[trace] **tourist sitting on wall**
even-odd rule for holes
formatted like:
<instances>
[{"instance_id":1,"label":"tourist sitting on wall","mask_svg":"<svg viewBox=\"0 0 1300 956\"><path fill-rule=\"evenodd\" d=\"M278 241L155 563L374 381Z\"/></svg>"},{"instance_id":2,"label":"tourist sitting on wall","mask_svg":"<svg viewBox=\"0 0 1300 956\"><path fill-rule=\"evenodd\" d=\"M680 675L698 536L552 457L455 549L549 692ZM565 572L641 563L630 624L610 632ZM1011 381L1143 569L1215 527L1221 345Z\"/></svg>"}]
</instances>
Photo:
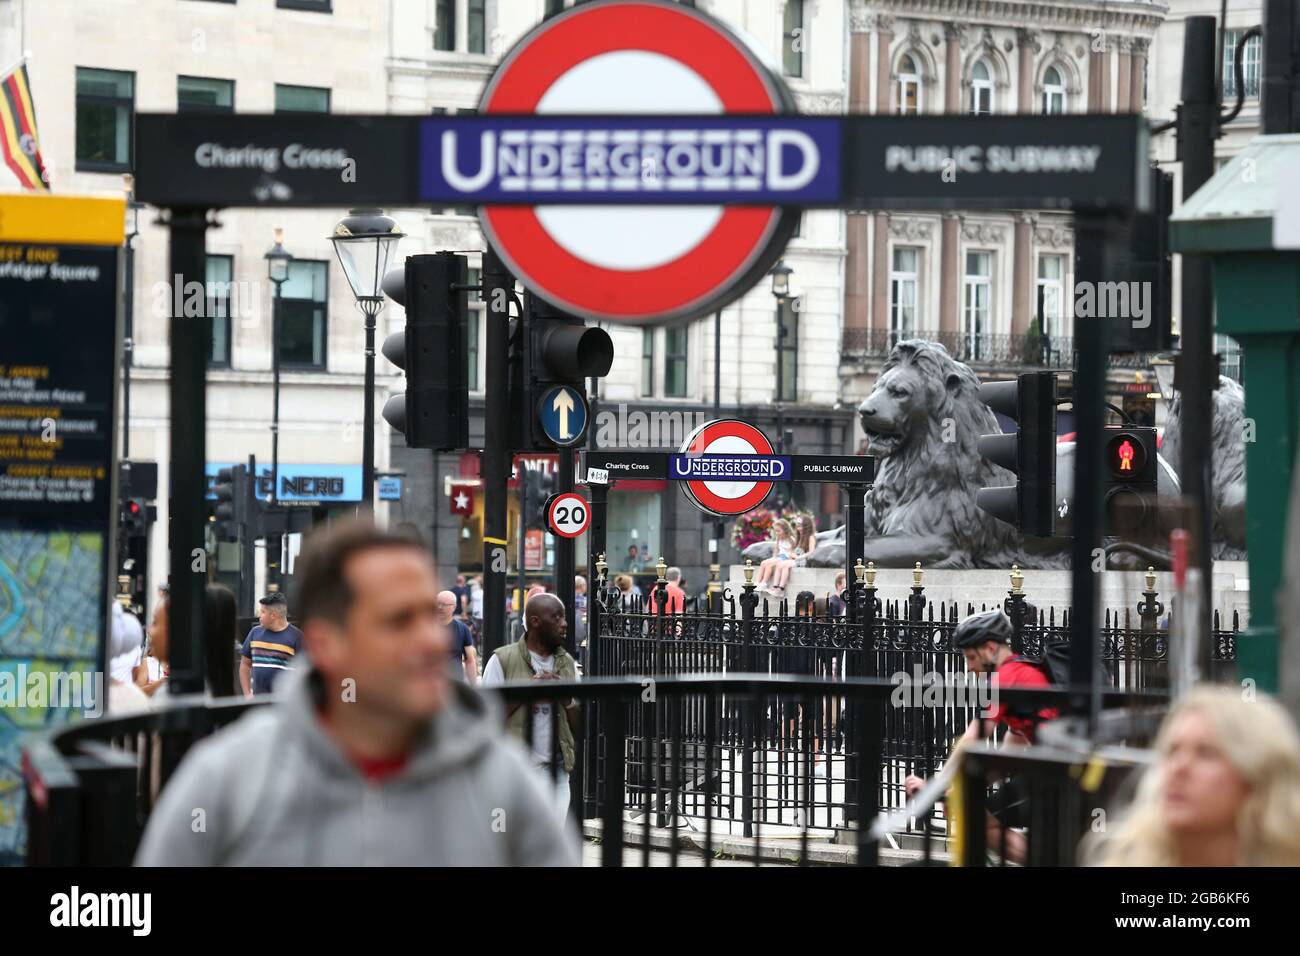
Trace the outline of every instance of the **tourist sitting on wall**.
<instances>
[{"instance_id":1,"label":"tourist sitting on wall","mask_svg":"<svg viewBox=\"0 0 1300 956\"><path fill-rule=\"evenodd\" d=\"M757 585L758 593L768 593L777 598L784 598L784 590L791 570L795 564L795 551L798 545L796 534L790 522L785 519L777 519L772 526L773 556L763 560L760 564Z\"/></svg>"}]
</instances>

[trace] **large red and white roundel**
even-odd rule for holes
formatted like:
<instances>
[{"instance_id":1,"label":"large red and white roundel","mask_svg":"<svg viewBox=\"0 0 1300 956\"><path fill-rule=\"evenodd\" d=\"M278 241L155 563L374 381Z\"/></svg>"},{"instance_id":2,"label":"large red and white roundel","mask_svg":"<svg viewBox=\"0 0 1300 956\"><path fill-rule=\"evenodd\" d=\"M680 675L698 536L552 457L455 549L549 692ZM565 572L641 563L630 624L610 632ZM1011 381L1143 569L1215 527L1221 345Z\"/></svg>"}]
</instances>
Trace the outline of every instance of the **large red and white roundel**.
<instances>
[{"instance_id":1,"label":"large red and white roundel","mask_svg":"<svg viewBox=\"0 0 1300 956\"><path fill-rule=\"evenodd\" d=\"M644 323L689 319L714 311L751 286L770 268L792 233L799 214L773 206L623 205L484 206L479 212L483 228L511 271L527 286L561 309L592 319ZM606 0L577 6L540 24L508 53L486 87L479 105L479 114L773 114L794 111L793 100L783 81L730 29L694 9L661 0Z\"/></svg>"},{"instance_id":2,"label":"large red and white roundel","mask_svg":"<svg viewBox=\"0 0 1300 956\"><path fill-rule=\"evenodd\" d=\"M682 444L681 454L771 455L775 452L767 436L757 427L742 421L725 419L707 422L696 429ZM687 495L701 510L724 517L742 514L760 505L772 490L773 481L750 482L726 480L722 481L688 481L682 483Z\"/></svg>"}]
</instances>

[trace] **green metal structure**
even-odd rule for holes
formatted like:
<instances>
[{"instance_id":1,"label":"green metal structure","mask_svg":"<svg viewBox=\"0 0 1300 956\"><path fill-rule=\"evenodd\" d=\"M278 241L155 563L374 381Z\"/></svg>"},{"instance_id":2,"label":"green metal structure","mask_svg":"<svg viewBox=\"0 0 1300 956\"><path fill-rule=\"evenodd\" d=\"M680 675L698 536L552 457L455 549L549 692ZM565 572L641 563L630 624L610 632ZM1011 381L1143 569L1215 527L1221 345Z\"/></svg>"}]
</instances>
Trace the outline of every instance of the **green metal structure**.
<instances>
[{"instance_id":1,"label":"green metal structure","mask_svg":"<svg viewBox=\"0 0 1300 956\"><path fill-rule=\"evenodd\" d=\"M1300 208L1293 211L1288 191L1300 201L1300 134L1258 136L1246 149L1230 160L1183 205L1170 221L1171 246L1175 252L1204 254L1213 261L1217 331L1233 337L1241 346L1247 417L1255 422L1254 441L1247 443L1247 540L1250 574L1250 626L1241 636L1238 651L1239 677L1253 679L1260 690L1279 691L1279 632L1276 608L1283 572L1288 510L1300 423Z\"/></svg>"}]
</instances>

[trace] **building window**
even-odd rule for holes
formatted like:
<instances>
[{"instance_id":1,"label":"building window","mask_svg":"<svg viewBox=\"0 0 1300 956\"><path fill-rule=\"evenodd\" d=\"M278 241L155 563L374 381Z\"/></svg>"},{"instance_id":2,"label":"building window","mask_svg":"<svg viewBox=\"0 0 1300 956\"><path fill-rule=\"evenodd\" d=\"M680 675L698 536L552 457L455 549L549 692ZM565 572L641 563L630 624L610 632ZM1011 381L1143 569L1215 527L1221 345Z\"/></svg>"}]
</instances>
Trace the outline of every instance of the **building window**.
<instances>
[{"instance_id":1,"label":"building window","mask_svg":"<svg viewBox=\"0 0 1300 956\"><path fill-rule=\"evenodd\" d=\"M644 328L642 336L641 376L641 396L650 396L654 395L654 340L655 330L651 328Z\"/></svg>"},{"instance_id":2,"label":"building window","mask_svg":"<svg viewBox=\"0 0 1300 956\"><path fill-rule=\"evenodd\" d=\"M970 96L970 114L975 115L987 115L992 113L993 89L992 75L988 63L983 59L979 59L972 68Z\"/></svg>"},{"instance_id":3,"label":"building window","mask_svg":"<svg viewBox=\"0 0 1300 956\"><path fill-rule=\"evenodd\" d=\"M799 78L803 76L803 51L805 43L804 12L804 0L785 0L782 47L784 72L787 76Z\"/></svg>"},{"instance_id":4,"label":"building window","mask_svg":"<svg viewBox=\"0 0 1300 956\"><path fill-rule=\"evenodd\" d=\"M963 330L964 359L980 360L987 351L985 337L989 331L992 269L992 252L967 252L965 259Z\"/></svg>"},{"instance_id":5,"label":"building window","mask_svg":"<svg viewBox=\"0 0 1300 956\"><path fill-rule=\"evenodd\" d=\"M1061 255L1043 255L1039 257L1037 285L1039 292L1038 298L1041 321L1040 331L1050 340L1054 340L1063 335L1065 262L1065 257Z\"/></svg>"},{"instance_id":6,"label":"building window","mask_svg":"<svg viewBox=\"0 0 1300 956\"><path fill-rule=\"evenodd\" d=\"M119 172L131 169L134 113L134 73L78 67L76 71L76 170Z\"/></svg>"},{"instance_id":7,"label":"building window","mask_svg":"<svg viewBox=\"0 0 1300 956\"><path fill-rule=\"evenodd\" d=\"M1065 113L1066 89L1060 70L1054 66L1048 68L1044 75L1043 86L1043 113L1052 115Z\"/></svg>"},{"instance_id":8,"label":"building window","mask_svg":"<svg viewBox=\"0 0 1300 956\"><path fill-rule=\"evenodd\" d=\"M467 386L470 391L479 391L479 372L480 328L485 312L485 304L482 291L472 291L467 294L469 307L467 317L466 340L467 370ZM478 286L482 281L481 268L473 267L468 270L467 285Z\"/></svg>"},{"instance_id":9,"label":"building window","mask_svg":"<svg viewBox=\"0 0 1300 956\"><path fill-rule=\"evenodd\" d=\"M455 51L456 13L456 0L437 0L435 14L434 49L440 51L451 52Z\"/></svg>"},{"instance_id":10,"label":"building window","mask_svg":"<svg viewBox=\"0 0 1300 956\"><path fill-rule=\"evenodd\" d=\"M890 343L910 337L917 331L916 327L918 300L918 284L920 249L912 247L894 247L890 280Z\"/></svg>"},{"instance_id":11,"label":"building window","mask_svg":"<svg viewBox=\"0 0 1300 956\"><path fill-rule=\"evenodd\" d=\"M178 76L177 112L219 112L228 113L234 111L234 81L230 80L185 76Z\"/></svg>"},{"instance_id":12,"label":"building window","mask_svg":"<svg viewBox=\"0 0 1300 956\"><path fill-rule=\"evenodd\" d=\"M480 54L486 53L486 0L468 0L467 11L467 41L469 53Z\"/></svg>"},{"instance_id":13,"label":"building window","mask_svg":"<svg viewBox=\"0 0 1300 956\"><path fill-rule=\"evenodd\" d=\"M1243 73L1245 98L1250 99L1258 98L1260 94L1260 77L1261 37L1255 36L1246 42L1243 52ZM1224 40L1223 87L1223 98L1226 103L1234 102L1238 94L1235 68L1237 43L1246 30L1239 29L1225 31Z\"/></svg>"},{"instance_id":14,"label":"building window","mask_svg":"<svg viewBox=\"0 0 1300 956\"><path fill-rule=\"evenodd\" d=\"M280 359L283 366L322 369L326 367L326 342L328 314L328 261L294 260L290 263L288 278L281 287Z\"/></svg>"},{"instance_id":15,"label":"building window","mask_svg":"<svg viewBox=\"0 0 1300 956\"><path fill-rule=\"evenodd\" d=\"M280 84L275 85L275 112L297 112L328 113L330 109L330 89Z\"/></svg>"},{"instance_id":16,"label":"building window","mask_svg":"<svg viewBox=\"0 0 1300 956\"><path fill-rule=\"evenodd\" d=\"M798 311L795 306L796 300L783 300L778 311L777 350L778 373L779 383L776 392L776 400L782 402L797 402L798 333Z\"/></svg>"},{"instance_id":17,"label":"building window","mask_svg":"<svg viewBox=\"0 0 1300 956\"><path fill-rule=\"evenodd\" d=\"M281 9L297 10L328 13L332 12L332 0L276 0L277 7Z\"/></svg>"},{"instance_id":18,"label":"building window","mask_svg":"<svg viewBox=\"0 0 1300 956\"><path fill-rule=\"evenodd\" d=\"M688 327L683 325L665 330L664 394L668 397L687 397L687 349Z\"/></svg>"},{"instance_id":19,"label":"building window","mask_svg":"<svg viewBox=\"0 0 1300 956\"><path fill-rule=\"evenodd\" d=\"M208 362L211 367L227 368L231 367L231 337L230 292L233 279L233 256L209 254L206 258L205 285L208 315L211 320L211 335Z\"/></svg>"},{"instance_id":20,"label":"building window","mask_svg":"<svg viewBox=\"0 0 1300 956\"><path fill-rule=\"evenodd\" d=\"M565 9L565 0L545 0L544 19L549 18L561 12Z\"/></svg>"},{"instance_id":21,"label":"building window","mask_svg":"<svg viewBox=\"0 0 1300 956\"><path fill-rule=\"evenodd\" d=\"M896 112L901 115L917 115L920 110L920 97L921 75L914 55L908 54L900 59L897 72L896 87Z\"/></svg>"}]
</instances>

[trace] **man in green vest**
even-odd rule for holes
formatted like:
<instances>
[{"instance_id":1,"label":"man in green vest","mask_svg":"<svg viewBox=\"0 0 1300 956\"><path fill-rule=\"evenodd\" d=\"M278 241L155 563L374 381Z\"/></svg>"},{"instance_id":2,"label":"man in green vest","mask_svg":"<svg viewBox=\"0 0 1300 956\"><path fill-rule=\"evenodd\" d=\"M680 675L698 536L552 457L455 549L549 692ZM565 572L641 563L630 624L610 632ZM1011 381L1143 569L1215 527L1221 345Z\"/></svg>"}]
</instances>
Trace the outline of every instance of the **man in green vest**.
<instances>
[{"instance_id":1,"label":"man in green vest","mask_svg":"<svg viewBox=\"0 0 1300 956\"><path fill-rule=\"evenodd\" d=\"M524 609L525 633L518 642L497 649L486 667L482 681L484 687L529 680L577 680L575 662L565 648L567 622L565 604L553 594L542 592L528 599ZM535 764L553 778L559 813L563 819L569 805L569 777L574 765L574 734L580 715L579 703L571 699L563 706L563 717L555 720L552 709L558 702L540 700L532 705L532 751ZM507 711L507 730L521 741L525 740L526 713L522 704L515 704ZM558 749L553 738L553 727L558 728Z\"/></svg>"}]
</instances>

